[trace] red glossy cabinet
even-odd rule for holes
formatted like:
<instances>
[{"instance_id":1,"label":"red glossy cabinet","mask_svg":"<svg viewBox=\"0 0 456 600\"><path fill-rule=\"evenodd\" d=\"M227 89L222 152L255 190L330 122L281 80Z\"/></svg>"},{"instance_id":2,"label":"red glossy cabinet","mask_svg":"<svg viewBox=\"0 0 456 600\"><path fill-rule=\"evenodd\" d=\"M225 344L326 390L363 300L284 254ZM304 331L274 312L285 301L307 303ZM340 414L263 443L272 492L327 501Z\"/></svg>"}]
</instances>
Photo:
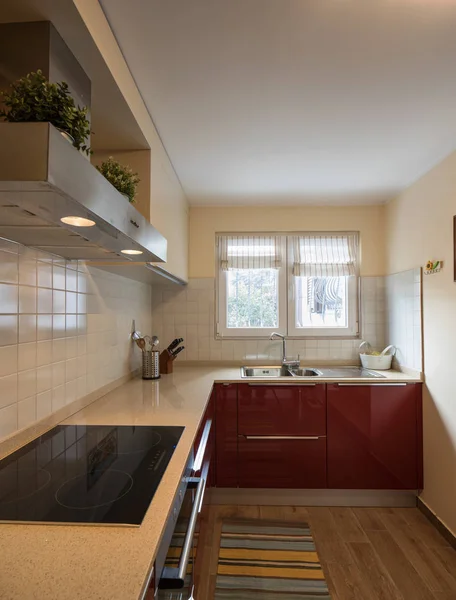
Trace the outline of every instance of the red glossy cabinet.
<instances>
[{"instance_id":1,"label":"red glossy cabinet","mask_svg":"<svg viewBox=\"0 0 456 600\"><path fill-rule=\"evenodd\" d=\"M326 398L325 385L307 384L302 385L240 384L238 388L238 447L239 461L238 470L239 486L245 488L326 488Z\"/></svg>"},{"instance_id":2,"label":"red glossy cabinet","mask_svg":"<svg viewBox=\"0 0 456 600\"><path fill-rule=\"evenodd\" d=\"M329 384L327 388L327 441L328 487L342 489L420 489L422 485L422 431L421 384L375 384L371 385L347 384Z\"/></svg>"},{"instance_id":3,"label":"red glossy cabinet","mask_svg":"<svg viewBox=\"0 0 456 600\"><path fill-rule=\"evenodd\" d=\"M319 437L304 439L282 439L278 437L270 439L264 439L246 436L239 436L239 488L284 488L297 489L326 488L326 437Z\"/></svg>"},{"instance_id":4,"label":"red glossy cabinet","mask_svg":"<svg viewBox=\"0 0 456 600\"><path fill-rule=\"evenodd\" d=\"M238 433L254 435L303 435L326 436L326 400L325 385L310 384L304 385L273 385L255 384L238 384Z\"/></svg>"},{"instance_id":5,"label":"red glossy cabinet","mask_svg":"<svg viewBox=\"0 0 456 600\"><path fill-rule=\"evenodd\" d=\"M238 406L237 402L238 398L237 384L216 384L215 389L216 441L216 485L219 487L237 487L238 483L238 432L237 428L238 412Z\"/></svg>"}]
</instances>

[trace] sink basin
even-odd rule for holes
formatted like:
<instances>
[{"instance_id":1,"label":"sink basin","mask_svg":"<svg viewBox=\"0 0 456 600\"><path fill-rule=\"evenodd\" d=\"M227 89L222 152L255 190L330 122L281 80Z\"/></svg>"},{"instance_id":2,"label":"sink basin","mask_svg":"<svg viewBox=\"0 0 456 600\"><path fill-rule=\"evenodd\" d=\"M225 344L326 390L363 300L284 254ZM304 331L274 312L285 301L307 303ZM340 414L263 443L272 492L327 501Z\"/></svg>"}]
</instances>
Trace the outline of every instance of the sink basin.
<instances>
[{"instance_id":1,"label":"sink basin","mask_svg":"<svg viewBox=\"0 0 456 600\"><path fill-rule=\"evenodd\" d=\"M287 367L278 366L252 367L245 367L241 367L241 373L242 377L270 378L287 377L292 377L292 373L288 369Z\"/></svg>"},{"instance_id":2,"label":"sink basin","mask_svg":"<svg viewBox=\"0 0 456 600\"><path fill-rule=\"evenodd\" d=\"M303 368L291 369L285 366L281 366L249 367L245 366L240 368L242 377L263 378L294 377L310 377L321 376L321 372L316 369Z\"/></svg>"},{"instance_id":3,"label":"sink basin","mask_svg":"<svg viewBox=\"0 0 456 600\"><path fill-rule=\"evenodd\" d=\"M310 377L321 376L322 374L320 370L309 368L296 368L298 369L293 369L291 370L292 376L297 377Z\"/></svg>"}]
</instances>

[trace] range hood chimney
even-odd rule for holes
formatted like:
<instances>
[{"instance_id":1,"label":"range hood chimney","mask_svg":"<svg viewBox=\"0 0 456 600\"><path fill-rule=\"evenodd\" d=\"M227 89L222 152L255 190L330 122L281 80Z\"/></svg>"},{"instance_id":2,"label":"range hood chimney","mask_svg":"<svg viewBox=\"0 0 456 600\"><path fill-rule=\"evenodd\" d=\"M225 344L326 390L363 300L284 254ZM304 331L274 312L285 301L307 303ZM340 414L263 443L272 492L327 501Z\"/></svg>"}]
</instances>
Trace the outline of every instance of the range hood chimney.
<instances>
[{"instance_id":1,"label":"range hood chimney","mask_svg":"<svg viewBox=\"0 0 456 600\"><path fill-rule=\"evenodd\" d=\"M167 241L90 163L84 155L79 152L49 123L0 123L0 236L69 259L99 260L120 259L139 262L166 262ZM52 24L48 22L0 24L0 89L6 89L12 82L30 72L41 69L50 81L66 81L76 104L90 107L91 82ZM95 225L82 227L60 220L68 216L87 219Z\"/></svg>"}]
</instances>

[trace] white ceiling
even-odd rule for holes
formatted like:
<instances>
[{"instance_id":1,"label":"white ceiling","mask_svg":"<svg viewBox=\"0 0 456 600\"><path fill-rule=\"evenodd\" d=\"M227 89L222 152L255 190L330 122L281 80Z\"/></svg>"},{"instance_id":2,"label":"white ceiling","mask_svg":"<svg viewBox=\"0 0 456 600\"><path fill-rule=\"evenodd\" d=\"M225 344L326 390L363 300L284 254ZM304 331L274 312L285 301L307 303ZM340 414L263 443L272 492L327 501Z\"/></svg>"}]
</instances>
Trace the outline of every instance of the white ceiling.
<instances>
[{"instance_id":1,"label":"white ceiling","mask_svg":"<svg viewBox=\"0 0 456 600\"><path fill-rule=\"evenodd\" d=\"M371 203L389 200L456 147L456 0L128 0L100 0L191 204L204 205L271 204L275 205Z\"/></svg>"}]
</instances>

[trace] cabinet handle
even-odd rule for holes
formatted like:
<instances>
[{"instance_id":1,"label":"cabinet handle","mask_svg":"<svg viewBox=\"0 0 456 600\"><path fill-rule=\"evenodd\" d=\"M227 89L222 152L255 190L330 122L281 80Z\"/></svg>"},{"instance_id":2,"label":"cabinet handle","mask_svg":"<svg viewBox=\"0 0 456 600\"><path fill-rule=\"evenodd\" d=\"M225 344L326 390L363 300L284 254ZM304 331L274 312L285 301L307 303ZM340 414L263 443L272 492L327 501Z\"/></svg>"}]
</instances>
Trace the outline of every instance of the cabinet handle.
<instances>
[{"instance_id":1,"label":"cabinet handle","mask_svg":"<svg viewBox=\"0 0 456 600\"><path fill-rule=\"evenodd\" d=\"M242 437L248 440L318 440L320 436L295 436L291 435L289 436L273 435L267 436L269 435L242 435L242 434L238 436Z\"/></svg>"},{"instance_id":2,"label":"cabinet handle","mask_svg":"<svg viewBox=\"0 0 456 600\"><path fill-rule=\"evenodd\" d=\"M399 382L393 383L395 382L391 383L339 383L335 384L340 387L356 387L360 386L375 387L392 387L405 386L408 384L404 382Z\"/></svg>"},{"instance_id":3,"label":"cabinet handle","mask_svg":"<svg viewBox=\"0 0 456 600\"><path fill-rule=\"evenodd\" d=\"M315 383L298 383L278 382L270 382L266 383L248 383L248 386L255 387L262 387L267 386L265 387L278 386L301 387L308 387L313 386L311 387L318 385Z\"/></svg>"}]
</instances>

